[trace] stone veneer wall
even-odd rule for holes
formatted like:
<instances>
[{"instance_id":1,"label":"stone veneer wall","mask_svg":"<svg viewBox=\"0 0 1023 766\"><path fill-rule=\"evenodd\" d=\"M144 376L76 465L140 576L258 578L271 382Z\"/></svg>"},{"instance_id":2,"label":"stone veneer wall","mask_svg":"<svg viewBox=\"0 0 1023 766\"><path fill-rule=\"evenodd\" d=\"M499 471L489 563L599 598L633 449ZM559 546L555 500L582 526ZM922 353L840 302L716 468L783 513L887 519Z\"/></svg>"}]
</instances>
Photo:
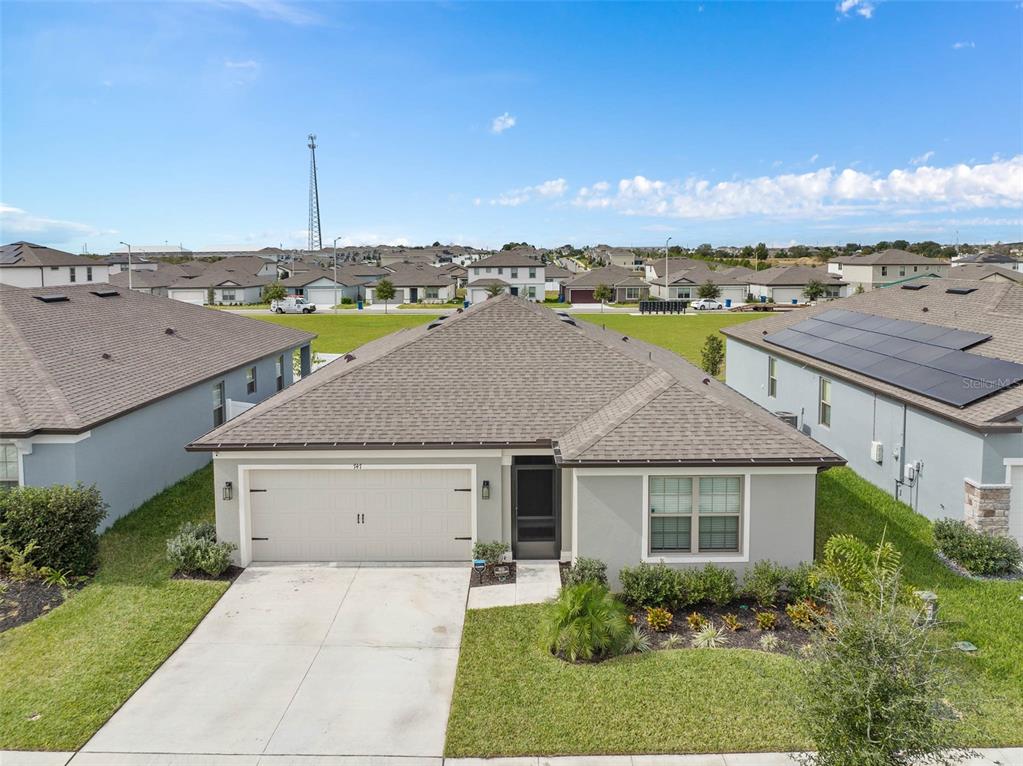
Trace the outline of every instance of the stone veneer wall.
<instances>
[{"instance_id":1,"label":"stone veneer wall","mask_svg":"<svg viewBox=\"0 0 1023 766\"><path fill-rule=\"evenodd\" d=\"M969 479L965 479L965 495L964 518L968 526L993 535L1003 535L1009 533L1010 484L979 484Z\"/></svg>"}]
</instances>

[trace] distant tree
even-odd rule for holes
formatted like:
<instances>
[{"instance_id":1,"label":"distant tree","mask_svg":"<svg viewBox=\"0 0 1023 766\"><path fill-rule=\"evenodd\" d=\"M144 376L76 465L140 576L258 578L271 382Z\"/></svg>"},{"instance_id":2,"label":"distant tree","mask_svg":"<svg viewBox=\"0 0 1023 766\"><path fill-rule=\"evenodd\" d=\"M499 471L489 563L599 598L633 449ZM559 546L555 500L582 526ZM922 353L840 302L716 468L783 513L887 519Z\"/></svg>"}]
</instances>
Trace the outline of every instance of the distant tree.
<instances>
[{"instance_id":1,"label":"distant tree","mask_svg":"<svg viewBox=\"0 0 1023 766\"><path fill-rule=\"evenodd\" d=\"M701 368L710 375L719 376L725 358L724 345L720 335L713 333L707 336L701 350Z\"/></svg>"},{"instance_id":2,"label":"distant tree","mask_svg":"<svg viewBox=\"0 0 1023 766\"><path fill-rule=\"evenodd\" d=\"M488 297L495 297L501 294L505 291L504 286L495 282L489 285L486 289L487 289Z\"/></svg>"},{"instance_id":3,"label":"distant tree","mask_svg":"<svg viewBox=\"0 0 1023 766\"><path fill-rule=\"evenodd\" d=\"M754 249L754 258L757 263L757 268L759 268L759 262L768 258L769 253L766 244L762 242L758 243Z\"/></svg>"},{"instance_id":4,"label":"distant tree","mask_svg":"<svg viewBox=\"0 0 1023 766\"><path fill-rule=\"evenodd\" d=\"M380 280L377 285L375 292L376 299L382 300L385 304L385 315L388 311L388 302L396 296L396 290L392 282L386 278Z\"/></svg>"},{"instance_id":5,"label":"distant tree","mask_svg":"<svg viewBox=\"0 0 1023 766\"><path fill-rule=\"evenodd\" d=\"M275 280L264 287L262 291L262 299L264 303L269 303L276 300L282 300L286 295L286 288L282 285L280 281Z\"/></svg>"},{"instance_id":6,"label":"distant tree","mask_svg":"<svg viewBox=\"0 0 1023 766\"><path fill-rule=\"evenodd\" d=\"M436 242L433 242L432 247L440 247L441 245L442 244L438 241L434 241Z\"/></svg>"},{"instance_id":7,"label":"distant tree","mask_svg":"<svg viewBox=\"0 0 1023 766\"><path fill-rule=\"evenodd\" d=\"M601 303L601 311L603 314L604 308L604 304L613 300L614 296L614 292L611 287L606 284L599 284L594 291L594 298Z\"/></svg>"},{"instance_id":8,"label":"distant tree","mask_svg":"<svg viewBox=\"0 0 1023 766\"><path fill-rule=\"evenodd\" d=\"M513 250L519 248L529 248L532 246L525 242L508 242L503 245L501 249L503 251Z\"/></svg>"},{"instance_id":9,"label":"distant tree","mask_svg":"<svg viewBox=\"0 0 1023 766\"><path fill-rule=\"evenodd\" d=\"M741 248L740 255L742 259L747 260L751 260L755 258L754 247L747 245Z\"/></svg>"},{"instance_id":10,"label":"distant tree","mask_svg":"<svg viewBox=\"0 0 1023 766\"><path fill-rule=\"evenodd\" d=\"M703 256L709 256L713 254L713 246L709 243L701 243L696 249L696 253Z\"/></svg>"},{"instance_id":11,"label":"distant tree","mask_svg":"<svg viewBox=\"0 0 1023 766\"><path fill-rule=\"evenodd\" d=\"M698 297L701 299L719 299L721 292L720 287L709 280L698 287Z\"/></svg>"},{"instance_id":12,"label":"distant tree","mask_svg":"<svg viewBox=\"0 0 1023 766\"><path fill-rule=\"evenodd\" d=\"M808 301L816 301L827 295L827 287L820 281L815 279L809 281L806 285L803 291L803 295L807 298Z\"/></svg>"},{"instance_id":13,"label":"distant tree","mask_svg":"<svg viewBox=\"0 0 1023 766\"><path fill-rule=\"evenodd\" d=\"M892 248L902 250L906 250L910 244L907 240L903 239L892 241L891 246Z\"/></svg>"}]
</instances>

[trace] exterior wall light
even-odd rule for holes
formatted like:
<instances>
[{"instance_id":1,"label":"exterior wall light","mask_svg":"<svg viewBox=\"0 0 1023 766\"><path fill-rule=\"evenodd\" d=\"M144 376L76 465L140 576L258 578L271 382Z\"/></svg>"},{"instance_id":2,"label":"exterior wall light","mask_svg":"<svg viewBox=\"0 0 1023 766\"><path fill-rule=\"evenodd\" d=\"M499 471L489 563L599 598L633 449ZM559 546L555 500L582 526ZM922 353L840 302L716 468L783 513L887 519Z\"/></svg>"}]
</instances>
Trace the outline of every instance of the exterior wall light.
<instances>
[{"instance_id":1,"label":"exterior wall light","mask_svg":"<svg viewBox=\"0 0 1023 766\"><path fill-rule=\"evenodd\" d=\"M490 500L490 484L489 480L484 480L482 484L482 488L481 495L482 499L486 500Z\"/></svg>"},{"instance_id":2,"label":"exterior wall light","mask_svg":"<svg viewBox=\"0 0 1023 766\"><path fill-rule=\"evenodd\" d=\"M224 501L228 501L232 500L233 496L233 485L231 481L227 481L224 485L223 492L222 496Z\"/></svg>"}]
</instances>

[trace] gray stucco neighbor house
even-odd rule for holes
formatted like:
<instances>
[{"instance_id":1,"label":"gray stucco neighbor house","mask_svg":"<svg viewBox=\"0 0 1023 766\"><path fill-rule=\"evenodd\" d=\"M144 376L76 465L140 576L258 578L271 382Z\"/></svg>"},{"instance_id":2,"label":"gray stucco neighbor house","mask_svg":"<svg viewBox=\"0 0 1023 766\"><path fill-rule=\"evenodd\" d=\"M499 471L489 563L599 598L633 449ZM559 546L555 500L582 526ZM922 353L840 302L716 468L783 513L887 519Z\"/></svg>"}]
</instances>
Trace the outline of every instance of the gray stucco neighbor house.
<instances>
[{"instance_id":1,"label":"gray stucco neighbor house","mask_svg":"<svg viewBox=\"0 0 1023 766\"><path fill-rule=\"evenodd\" d=\"M26 289L0 286L0 484L9 485L96 484L110 508L104 526L208 461L208 455L185 451L185 445L220 422L292 384L292 352L300 349L304 369L309 370L309 333L102 284Z\"/></svg>"},{"instance_id":2,"label":"gray stucco neighbor house","mask_svg":"<svg viewBox=\"0 0 1023 766\"><path fill-rule=\"evenodd\" d=\"M1023 541L1023 385L1012 385L1012 374L999 373L986 382L969 377L971 370L993 364L1010 370L1023 362L1023 288L1012 283L924 277L803 310L725 329L728 385L770 411L791 413L801 430L844 457L859 474L933 520L950 516L995 533L1008 533ZM880 322L896 320L896 333L909 322L925 326L918 337L926 337L929 325L977 334L962 359L963 371L951 388L982 395L961 407L928 395L928 387L939 386L940 366L907 372L907 389L878 378L878 374L901 372L898 364L885 362L876 374L853 371L840 356L835 364L771 343L774 334L837 309L878 317Z\"/></svg>"},{"instance_id":3,"label":"gray stucco neighbor house","mask_svg":"<svg viewBox=\"0 0 1023 766\"><path fill-rule=\"evenodd\" d=\"M515 558L568 559L582 555L603 558L614 578L621 567L644 560L683 565L712 561L741 570L762 557L791 564L812 558L816 477L820 470L844 463L838 456L668 351L572 319L505 293L446 318L369 343L192 443L188 449L214 453L218 536L239 545L238 561L467 561L473 540L510 542Z\"/></svg>"}]
</instances>

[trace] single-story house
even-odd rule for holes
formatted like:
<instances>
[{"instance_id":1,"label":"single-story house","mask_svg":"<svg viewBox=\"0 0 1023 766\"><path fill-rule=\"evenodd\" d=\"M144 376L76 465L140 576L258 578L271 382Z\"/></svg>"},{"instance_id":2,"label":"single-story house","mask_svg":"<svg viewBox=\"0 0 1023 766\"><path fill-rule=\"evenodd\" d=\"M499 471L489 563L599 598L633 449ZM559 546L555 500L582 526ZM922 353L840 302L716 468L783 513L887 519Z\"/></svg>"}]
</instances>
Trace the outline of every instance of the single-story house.
<instances>
[{"instance_id":1,"label":"single-story house","mask_svg":"<svg viewBox=\"0 0 1023 766\"><path fill-rule=\"evenodd\" d=\"M571 303L598 303L594 292L599 285L605 285L611 288L614 295L612 302L634 302L646 298L649 294L650 288L639 273L629 268L613 265L581 272L566 280L562 287L562 295L564 300Z\"/></svg>"},{"instance_id":2,"label":"single-story house","mask_svg":"<svg viewBox=\"0 0 1023 766\"><path fill-rule=\"evenodd\" d=\"M311 334L264 322L104 285L80 285L55 288L0 288L0 345L4 349L3 385L0 389L0 482L9 485L97 484L109 509L106 524L127 513L149 497L204 465L210 456L185 451L184 446L237 413L292 384L292 353L300 349L302 370L309 371Z\"/></svg>"},{"instance_id":3,"label":"single-story house","mask_svg":"<svg viewBox=\"0 0 1023 766\"><path fill-rule=\"evenodd\" d=\"M1023 285L1023 272L997 264L973 263L957 263L952 266L948 273L948 278L996 282L1010 282Z\"/></svg>"},{"instance_id":4,"label":"single-story house","mask_svg":"<svg viewBox=\"0 0 1023 766\"><path fill-rule=\"evenodd\" d=\"M545 293L560 293L562 286L568 280L575 276L574 272L555 263L547 263L545 266Z\"/></svg>"},{"instance_id":5,"label":"single-story house","mask_svg":"<svg viewBox=\"0 0 1023 766\"><path fill-rule=\"evenodd\" d=\"M815 281L823 284L826 290L826 298L837 298L849 294L849 285L841 276L816 267L797 265L773 267L756 271L750 279L749 290L755 299L782 304L800 304L806 302L805 290L808 284Z\"/></svg>"},{"instance_id":6,"label":"single-story house","mask_svg":"<svg viewBox=\"0 0 1023 766\"><path fill-rule=\"evenodd\" d=\"M168 297L179 301L200 305L240 305L261 303L263 288L277 280L276 274L268 275L253 274L247 269L235 269L232 262L224 266L219 263L194 277L182 277L171 284L167 290Z\"/></svg>"},{"instance_id":7,"label":"single-story house","mask_svg":"<svg viewBox=\"0 0 1023 766\"><path fill-rule=\"evenodd\" d=\"M601 558L615 580L620 567L648 560L688 566L714 562L740 570L762 558L793 564L813 557L816 474L843 461L835 454L667 350L571 318L504 293L440 320L376 340L325 366L312 377L194 441L188 449L214 455L217 534L239 546L236 561L468 561L474 541L508 541L516 559Z\"/></svg>"},{"instance_id":8,"label":"single-story house","mask_svg":"<svg viewBox=\"0 0 1023 766\"><path fill-rule=\"evenodd\" d=\"M667 259L661 257L647 258L644 264L644 276L647 282L652 285L660 278L663 285L663 278L666 272L670 274L693 269L709 270L708 262L696 259L681 257L671 257Z\"/></svg>"},{"instance_id":9,"label":"single-story house","mask_svg":"<svg viewBox=\"0 0 1023 766\"><path fill-rule=\"evenodd\" d=\"M1009 532L1023 541L1023 360L1023 289L1013 283L925 278L726 329L727 384L754 402L795 422L798 428L839 454L862 476L931 519L953 517L992 531Z\"/></svg>"},{"instance_id":10,"label":"single-story house","mask_svg":"<svg viewBox=\"0 0 1023 766\"><path fill-rule=\"evenodd\" d=\"M952 259L953 266L966 265L994 265L1013 270L1023 272L1023 258L1007 253L996 251L988 251L986 252L960 256Z\"/></svg>"},{"instance_id":11,"label":"single-story house","mask_svg":"<svg viewBox=\"0 0 1023 766\"><path fill-rule=\"evenodd\" d=\"M898 249L888 249L881 251L860 255L844 255L831 258L827 265L828 272L839 277L847 283L851 292L861 288L866 291L908 278L927 275L942 277L948 276L949 262L944 259L934 258Z\"/></svg>"},{"instance_id":12,"label":"single-story house","mask_svg":"<svg viewBox=\"0 0 1023 766\"><path fill-rule=\"evenodd\" d=\"M651 295L662 299L679 300L698 300L700 287L708 282L714 284L718 289L718 299L725 303L737 304L746 302L749 290L749 282L746 278L729 276L723 272L713 271L704 265L698 268L684 269L670 272L666 281L662 276L654 279L650 287Z\"/></svg>"},{"instance_id":13,"label":"single-story house","mask_svg":"<svg viewBox=\"0 0 1023 766\"><path fill-rule=\"evenodd\" d=\"M120 289L129 289L146 294L167 297L170 286L187 277L186 273L179 265L166 263L159 263L152 269L138 269L132 268L130 272L126 269L117 272L111 275L109 279L110 284Z\"/></svg>"},{"instance_id":14,"label":"single-story house","mask_svg":"<svg viewBox=\"0 0 1023 766\"><path fill-rule=\"evenodd\" d=\"M334 270L315 267L303 267L301 271L295 270L292 275L279 281L290 295L303 296L310 302L318 306L331 308L346 298L357 302L361 297L363 280L346 277L343 269L337 269L337 281L334 280Z\"/></svg>"},{"instance_id":15,"label":"single-story house","mask_svg":"<svg viewBox=\"0 0 1023 766\"><path fill-rule=\"evenodd\" d=\"M116 274L127 270L129 266L129 257L127 253L116 253L105 256L100 260L108 266L108 273L112 276ZM154 271L158 268L159 262L155 260L151 260L143 256L132 254L130 261L130 266L133 271Z\"/></svg>"},{"instance_id":16,"label":"single-story house","mask_svg":"<svg viewBox=\"0 0 1023 766\"><path fill-rule=\"evenodd\" d=\"M0 284L23 288L59 286L82 283L106 283L109 278L109 266L101 260L73 254L27 242L20 241L0 246Z\"/></svg>"},{"instance_id":17,"label":"single-story house","mask_svg":"<svg viewBox=\"0 0 1023 766\"><path fill-rule=\"evenodd\" d=\"M365 289L366 299L371 303L383 303L376 298L376 286L385 278L395 287L395 297L387 302L396 304L405 303L442 303L454 301L456 297L456 283L454 278L434 266L405 264L387 275L366 284Z\"/></svg>"},{"instance_id":18,"label":"single-story house","mask_svg":"<svg viewBox=\"0 0 1023 766\"><path fill-rule=\"evenodd\" d=\"M518 296L535 301L543 301L545 297L546 277L545 278L546 264L541 261L536 251L531 248L518 248L513 250L501 251L476 261L468 266L468 285L466 297L470 302L475 303L486 299L488 294L485 288L493 279L507 284L507 291L513 296Z\"/></svg>"}]
</instances>

